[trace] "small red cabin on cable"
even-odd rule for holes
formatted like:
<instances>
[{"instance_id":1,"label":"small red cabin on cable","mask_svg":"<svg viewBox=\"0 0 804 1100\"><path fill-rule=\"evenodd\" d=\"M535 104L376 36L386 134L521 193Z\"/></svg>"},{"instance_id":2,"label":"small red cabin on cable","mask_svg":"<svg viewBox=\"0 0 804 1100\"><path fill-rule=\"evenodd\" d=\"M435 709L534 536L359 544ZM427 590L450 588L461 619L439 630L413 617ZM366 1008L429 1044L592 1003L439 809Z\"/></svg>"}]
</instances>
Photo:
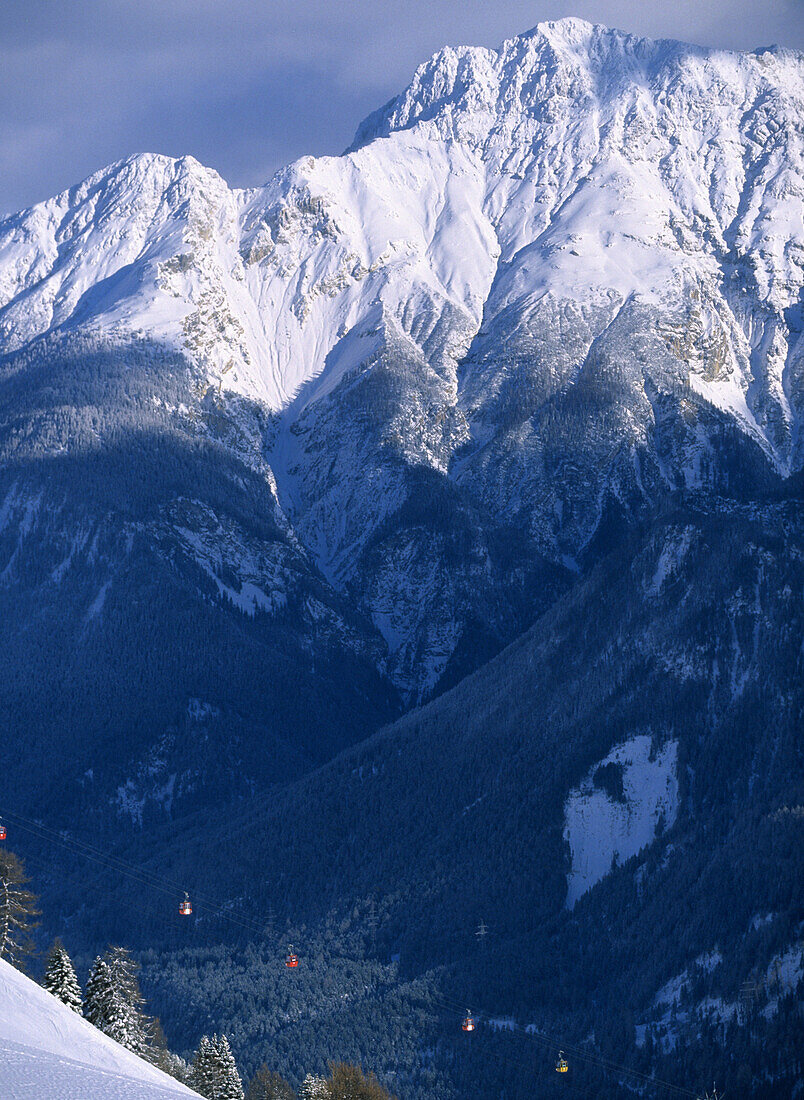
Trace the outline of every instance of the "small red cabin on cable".
<instances>
[{"instance_id":1,"label":"small red cabin on cable","mask_svg":"<svg viewBox=\"0 0 804 1100\"><path fill-rule=\"evenodd\" d=\"M0 841L6 840L7 836L7 832L5 827L0 821Z\"/></svg>"},{"instance_id":2,"label":"small red cabin on cable","mask_svg":"<svg viewBox=\"0 0 804 1100\"><path fill-rule=\"evenodd\" d=\"M475 1023L474 1019L467 1010L467 1014L462 1023L462 1030L466 1032L470 1032L475 1030Z\"/></svg>"},{"instance_id":3,"label":"small red cabin on cable","mask_svg":"<svg viewBox=\"0 0 804 1100\"><path fill-rule=\"evenodd\" d=\"M299 963L297 955L294 953L292 945L289 948L289 952L286 961L286 968L294 968L298 967Z\"/></svg>"},{"instance_id":4,"label":"small red cabin on cable","mask_svg":"<svg viewBox=\"0 0 804 1100\"><path fill-rule=\"evenodd\" d=\"M188 916L192 914L192 906L188 894L185 892L184 900L180 903L179 910L180 915L184 916Z\"/></svg>"}]
</instances>

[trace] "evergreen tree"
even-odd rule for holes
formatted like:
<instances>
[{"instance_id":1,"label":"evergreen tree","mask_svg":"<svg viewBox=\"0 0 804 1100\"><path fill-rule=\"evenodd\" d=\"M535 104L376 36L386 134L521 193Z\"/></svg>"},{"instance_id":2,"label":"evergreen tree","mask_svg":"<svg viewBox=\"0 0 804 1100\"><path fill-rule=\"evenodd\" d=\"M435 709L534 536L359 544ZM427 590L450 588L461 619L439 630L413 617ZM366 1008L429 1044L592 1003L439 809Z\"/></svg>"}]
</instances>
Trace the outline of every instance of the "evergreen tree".
<instances>
[{"instance_id":1,"label":"evergreen tree","mask_svg":"<svg viewBox=\"0 0 804 1100\"><path fill-rule=\"evenodd\" d=\"M213 1035L211 1038L203 1035L193 1061L191 1075L191 1086L208 1100L244 1100L243 1086L226 1035Z\"/></svg>"},{"instance_id":2,"label":"evergreen tree","mask_svg":"<svg viewBox=\"0 0 804 1100\"><path fill-rule=\"evenodd\" d=\"M83 1012L82 993L75 970L69 955L60 939L56 939L50 951L42 984L45 989L81 1016Z\"/></svg>"},{"instance_id":3,"label":"evergreen tree","mask_svg":"<svg viewBox=\"0 0 804 1100\"><path fill-rule=\"evenodd\" d=\"M136 979L136 970L132 970L133 961L124 949L111 948L104 957L97 958L88 978L85 1003L86 1017L92 1024L126 1048L142 1056L146 1055L149 1050L146 1028L147 1019L141 1012L142 999Z\"/></svg>"},{"instance_id":4,"label":"evergreen tree","mask_svg":"<svg viewBox=\"0 0 804 1100\"><path fill-rule=\"evenodd\" d=\"M108 965L102 957L98 956L90 970L86 986L85 997L85 1017L98 1029L105 1032L111 1015L113 995L112 980Z\"/></svg>"},{"instance_id":5,"label":"evergreen tree","mask_svg":"<svg viewBox=\"0 0 804 1100\"><path fill-rule=\"evenodd\" d=\"M37 923L34 919L38 914L35 896L25 888L28 882L23 865L15 854L0 848L0 958L5 958L13 965L23 969L23 960L35 951L31 933Z\"/></svg>"},{"instance_id":6,"label":"evergreen tree","mask_svg":"<svg viewBox=\"0 0 804 1100\"><path fill-rule=\"evenodd\" d=\"M216 1054L210 1038L206 1035L201 1038L191 1066L190 1083L192 1088L208 1100L215 1100L215 1092L216 1082L215 1071L217 1063Z\"/></svg>"},{"instance_id":7,"label":"evergreen tree","mask_svg":"<svg viewBox=\"0 0 804 1100\"><path fill-rule=\"evenodd\" d=\"M279 1074L271 1070L264 1064L257 1071L250 1083L244 1100L296 1100L296 1094L291 1085Z\"/></svg>"},{"instance_id":8,"label":"evergreen tree","mask_svg":"<svg viewBox=\"0 0 804 1100\"><path fill-rule=\"evenodd\" d=\"M331 1095L328 1081L323 1077L308 1074L302 1083L299 1095L299 1100L330 1100Z\"/></svg>"},{"instance_id":9,"label":"evergreen tree","mask_svg":"<svg viewBox=\"0 0 804 1100\"><path fill-rule=\"evenodd\" d=\"M144 1057L151 1055L151 1043L154 1033L153 1021L144 1013L145 1001L140 989L138 976L140 967L128 949L120 946L110 946L104 957L107 963L118 1000L126 1006L128 1021L128 1041L123 1043L127 1048Z\"/></svg>"},{"instance_id":10,"label":"evergreen tree","mask_svg":"<svg viewBox=\"0 0 804 1100\"><path fill-rule=\"evenodd\" d=\"M213 1036L212 1044L217 1060L217 1079L214 1100L244 1100L243 1086L227 1037L223 1034L219 1036Z\"/></svg>"}]
</instances>

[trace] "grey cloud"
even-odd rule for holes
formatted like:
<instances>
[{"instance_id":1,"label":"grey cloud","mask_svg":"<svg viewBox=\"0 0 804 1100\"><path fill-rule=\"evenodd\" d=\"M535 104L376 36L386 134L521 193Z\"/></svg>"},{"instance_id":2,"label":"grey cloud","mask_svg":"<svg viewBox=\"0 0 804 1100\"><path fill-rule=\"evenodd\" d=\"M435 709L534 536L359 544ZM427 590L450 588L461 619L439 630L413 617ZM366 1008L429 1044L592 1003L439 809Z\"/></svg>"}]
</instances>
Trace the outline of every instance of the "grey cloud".
<instances>
[{"instance_id":1,"label":"grey cloud","mask_svg":"<svg viewBox=\"0 0 804 1100\"><path fill-rule=\"evenodd\" d=\"M193 154L236 184L259 184L276 167L304 153L335 153L348 144L361 118L403 88L416 66L445 43L495 45L543 20L573 15L655 37L672 37L728 48L748 48L773 42L804 49L804 0L681 0L653 5L640 0L489 0L485 3L448 0L204 0L75 0L65 5L46 0L12 0L3 5L0 27L0 211L9 211L45 198L111 161L140 150Z\"/></svg>"}]
</instances>

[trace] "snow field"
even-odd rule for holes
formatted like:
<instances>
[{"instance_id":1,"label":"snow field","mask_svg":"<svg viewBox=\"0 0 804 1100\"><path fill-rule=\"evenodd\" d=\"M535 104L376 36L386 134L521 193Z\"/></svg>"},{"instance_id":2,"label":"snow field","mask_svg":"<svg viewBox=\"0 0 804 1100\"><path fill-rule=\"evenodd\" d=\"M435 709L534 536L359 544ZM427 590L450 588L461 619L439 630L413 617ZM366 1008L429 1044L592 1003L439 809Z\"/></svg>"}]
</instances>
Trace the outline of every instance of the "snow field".
<instances>
[{"instance_id":1,"label":"snow field","mask_svg":"<svg viewBox=\"0 0 804 1100\"><path fill-rule=\"evenodd\" d=\"M668 742L651 757L651 736L640 735L616 747L593 768L579 787L570 792L565 804L565 836L572 851L572 866L568 878L567 908L572 908L581 896L610 871L615 857L618 863L624 862L654 840L658 821L663 817L666 828L674 823L678 809L678 784L676 776L677 742ZM605 790L594 788L592 777L597 768L608 763L621 764L622 770L624 801L615 801Z\"/></svg>"},{"instance_id":2,"label":"snow field","mask_svg":"<svg viewBox=\"0 0 804 1100\"><path fill-rule=\"evenodd\" d=\"M198 1097L196 1093L114 1042L35 983L0 959L0 1100L178 1100L182 1097Z\"/></svg>"}]
</instances>

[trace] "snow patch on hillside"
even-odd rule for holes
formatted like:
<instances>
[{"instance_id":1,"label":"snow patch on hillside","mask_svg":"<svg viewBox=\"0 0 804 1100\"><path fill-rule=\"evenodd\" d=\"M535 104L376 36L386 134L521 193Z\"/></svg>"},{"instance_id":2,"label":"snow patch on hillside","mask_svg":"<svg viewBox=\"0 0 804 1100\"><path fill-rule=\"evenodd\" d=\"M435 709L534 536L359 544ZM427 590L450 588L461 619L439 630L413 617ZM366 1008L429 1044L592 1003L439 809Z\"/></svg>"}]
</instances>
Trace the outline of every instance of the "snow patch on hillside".
<instances>
[{"instance_id":1,"label":"snow patch on hillside","mask_svg":"<svg viewBox=\"0 0 804 1100\"><path fill-rule=\"evenodd\" d=\"M176 1100L181 1097L198 1097L196 1093L117 1044L4 961L0 960L0 1096L5 1100Z\"/></svg>"},{"instance_id":2,"label":"snow patch on hillside","mask_svg":"<svg viewBox=\"0 0 804 1100\"><path fill-rule=\"evenodd\" d=\"M691 545L695 529L690 525L671 532L660 554L650 588L651 595L659 596L666 582L677 573L686 557Z\"/></svg>"},{"instance_id":3,"label":"snow patch on hillside","mask_svg":"<svg viewBox=\"0 0 804 1100\"><path fill-rule=\"evenodd\" d=\"M768 1002L763 1009L763 1015L769 1019L777 1012L781 998L799 989L804 978L804 941L799 940L782 953L774 957L769 963L762 980L762 984L768 993Z\"/></svg>"},{"instance_id":4,"label":"snow patch on hillside","mask_svg":"<svg viewBox=\"0 0 804 1100\"><path fill-rule=\"evenodd\" d=\"M579 787L571 791L565 803L565 837L572 852L572 866L568 878L567 907L572 908L581 896L606 875L614 864L624 862L653 841L661 818L667 827L674 823L678 812L677 742L671 741L654 752L650 735L640 735L616 747L588 773ZM621 765L623 796L622 802L594 785L594 777L599 767L609 764Z\"/></svg>"}]
</instances>

